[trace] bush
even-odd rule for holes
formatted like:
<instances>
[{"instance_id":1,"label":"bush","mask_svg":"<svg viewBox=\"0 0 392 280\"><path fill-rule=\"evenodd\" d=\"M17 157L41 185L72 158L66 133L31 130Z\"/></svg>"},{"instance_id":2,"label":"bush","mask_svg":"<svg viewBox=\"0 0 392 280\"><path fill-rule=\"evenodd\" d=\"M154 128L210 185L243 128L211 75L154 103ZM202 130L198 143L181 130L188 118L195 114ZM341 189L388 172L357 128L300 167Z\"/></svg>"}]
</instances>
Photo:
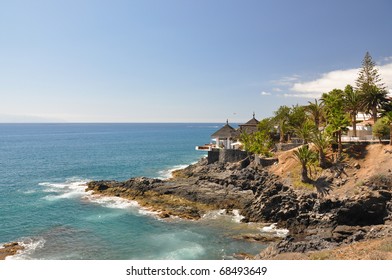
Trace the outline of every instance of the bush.
<instances>
[{"instance_id":1,"label":"bush","mask_svg":"<svg viewBox=\"0 0 392 280\"><path fill-rule=\"evenodd\" d=\"M390 129L387 119L384 117L385 118L378 119L374 125L372 131L373 129L373 136L377 138L381 141L381 139L384 139L389 137Z\"/></svg>"},{"instance_id":2,"label":"bush","mask_svg":"<svg viewBox=\"0 0 392 280\"><path fill-rule=\"evenodd\" d=\"M392 189L392 175L378 174L370 177L366 185L367 185L373 189Z\"/></svg>"}]
</instances>

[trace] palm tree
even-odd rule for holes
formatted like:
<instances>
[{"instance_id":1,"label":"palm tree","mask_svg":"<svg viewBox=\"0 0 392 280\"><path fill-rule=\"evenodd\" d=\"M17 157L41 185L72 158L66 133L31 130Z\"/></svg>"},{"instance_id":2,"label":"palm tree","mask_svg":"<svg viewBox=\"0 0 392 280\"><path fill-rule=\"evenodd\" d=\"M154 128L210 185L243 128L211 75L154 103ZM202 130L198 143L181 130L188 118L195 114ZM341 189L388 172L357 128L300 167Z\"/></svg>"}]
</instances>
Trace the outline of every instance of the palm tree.
<instances>
[{"instance_id":1,"label":"palm tree","mask_svg":"<svg viewBox=\"0 0 392 280\"><path fill-rule=\"evenodd\" d=\"M301 181L305 183L307 183L311 182L311 181L308 175L308 166L316 161L316 154L312 151L309 149L308 145L304 145L299 148L293 152L293 158L297 160L301 165L302 169L301 174Z\"/></svg>"},{"instance_id":2,"label":"palm tree","mask_svg":"<svg viewBox=\"0 0 392 280\"><path fill-rule=\"evenodd\" d=\"M312 121L308 120L307 119L300 127L294 128L294 130L295 134L302 139L304 144L307 144L311 139L316 130L318 131Z\"/></svg>"},{"instance_id":3,"label":"palm tree","mask_svg":"<svg viewBox=\"0 0 392 280\"><path fill-rule=\"evenodd\" d=\"M338 144L338 155L337 159L339 159L342 153L343 148L342 143L342 139L341 141L343 131L347 130L348 124L349 126L349 121L344 110L344 106L343 91L338 89L334 89L328 93L324 93L321 100L325 106L326 113L327 117L327 124L326 131L335 137Z\"/></svg>"},{"instance_id":4,"label":"palm tree","mask_svg":"<svg viewBox=\"0 0 392 280\"><path fill-rule=\"evenodd\" d=\"M289 119L290 113L290 108L287 106L280 106L277 111L274 112L275 116L274 115L274 120L278 126L279 130L280 138L280 143L282 143L284 142L286 131L287 133Z\"/></svg>"},{"instance_id":5,"label":"palm tree","mask_svg":"<svg viewBox=\"0 0 392 280\"><path fill-rule=\"evenodd\" d=\"M379 108L383 106L384 104L388 102L387 97L387 92L385 89L381 89L374 85L368 84L364 84L361 90L361 99L360 106L364 109L366 113L370 113L375 124L376 120L377 122L378 116Z\"/></svg>"},{"instance_id":6,"label":"palm tree","mask_svg":"<svg viewBox=\"0 0 392 280\"><path fill-rule=\"evenodd\" d=\"M314 122L317 129L319 129L320 123L323 117L323 113L324 113L322 104L319 104L317 99L316 98L314 103L313 103L309 101L309 105L305 106L305 111L310 115Z\"/></svg>"},{"instance_id":7,"label":"palm tree","mask_svg":"<svg viewBox=\"0 0 392 280\"><path fill-rule=\"evenodd\" d=\"M355 137L357 136L356 123L356 117L360 109L361 101L361 96L359 92L358 91L354 91L353 87L351 85L347 85L345 88L344 93L343 100L344 98L344 105L345 109L350 115L352 125L353 129L353 136Z\"/></svg>"},{"instance_id":8,"label":"palm tree","mask_svg":"<svg viewBox=\"0 0 392 280\"><path fill-rule=\"evenodd\" d=\"M325 154L325 150L328 148L331 143L332 140L330 136L325 133L320 132L316 131L313 135L311 140L315 146L315 147L318 152L319 162L319 166L323 169L327 167L327 163Z\"/></svg>"}]
</instances>

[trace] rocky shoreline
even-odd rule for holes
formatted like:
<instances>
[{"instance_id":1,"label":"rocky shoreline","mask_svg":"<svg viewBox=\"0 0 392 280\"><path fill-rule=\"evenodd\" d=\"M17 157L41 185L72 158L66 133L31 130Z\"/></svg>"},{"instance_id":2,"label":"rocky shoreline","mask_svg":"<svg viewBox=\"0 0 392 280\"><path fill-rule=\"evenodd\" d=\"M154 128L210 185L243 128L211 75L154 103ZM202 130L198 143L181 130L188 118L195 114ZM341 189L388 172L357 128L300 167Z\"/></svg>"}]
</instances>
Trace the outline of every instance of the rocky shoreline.
<instances>
[{"instance_id":1,"label":"rocky shoreline","mask_svg":"<svg viewBox=\"0 0 392 280\"><path fill-rule=\"evenodd\" d=\"M13 242L9 243L3 244L2 248L0 248L0 260L5 260L6 257L14 255L23 250L25 248L18 242Z\"/></svg>"},{"instance_id":2,"label":"rocky shoreline","mask_svg":"<svg viewBox=\"0 0 392 280\"><path fill-rule=\"evenodd\" d=\"M242 162L221 164L222 163L207 164L206 158L187 168L173 172L173 178L166 180L143 178L133 178L124 182L110 181L97 181L89 182L87 190L100 195L120 197L137 201L140 205L156 212L163 218L174 216L189 219L199 219L210 210L225 209L229 211L238 209L243 217L243 222L275 223L280 227L289 229L290 234L280 241L270 240L275 242L257 256L256 259L268 259L287 252L300 253L330 249L355 242L392 236L392 186L389 182L375 184L369 183L360 187L356 195L338 198L325 196L315 189L306 191L285 185L280 178L248 158ZM255 237L255 241L268 242L262 238ZM332 178L329 183L333 184Z\"/></svg>"}]
</instances>

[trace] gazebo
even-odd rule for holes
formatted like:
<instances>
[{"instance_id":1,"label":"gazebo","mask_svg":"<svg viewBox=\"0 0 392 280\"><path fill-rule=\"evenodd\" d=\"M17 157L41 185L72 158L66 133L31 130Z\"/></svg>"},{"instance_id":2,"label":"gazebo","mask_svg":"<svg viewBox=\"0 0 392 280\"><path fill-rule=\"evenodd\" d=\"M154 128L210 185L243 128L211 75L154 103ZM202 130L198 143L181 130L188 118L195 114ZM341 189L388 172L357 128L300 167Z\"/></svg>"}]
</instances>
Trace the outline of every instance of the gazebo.
<instances>
[{"instance_id":1,"label":"gazebo","mask_svg":"<svg viewBox=\"0 0 392 280\"><path fill-rule=\"evenodd\" d=\"M248 133L246 134L251 134L255 133L258 129L258 126L259 122L255 117L255 113L253 113L253 118L244 124L241 124L239 125L241 133L244 132Z\"/></svg>"},{"instance_id":2,"label":"gazebo","mask_svg":"<svg viewBox=\"0 0 392 280\"><path fill-rule=\"evenodd\" d=\"M211 135L211 137L216 143L216 147L219 148L227 149L231 149L231 145L238 137L238 131L228 124L228 119L226 123L222 128L221 128L217 131Z\"/></svg>"}]
</instances>

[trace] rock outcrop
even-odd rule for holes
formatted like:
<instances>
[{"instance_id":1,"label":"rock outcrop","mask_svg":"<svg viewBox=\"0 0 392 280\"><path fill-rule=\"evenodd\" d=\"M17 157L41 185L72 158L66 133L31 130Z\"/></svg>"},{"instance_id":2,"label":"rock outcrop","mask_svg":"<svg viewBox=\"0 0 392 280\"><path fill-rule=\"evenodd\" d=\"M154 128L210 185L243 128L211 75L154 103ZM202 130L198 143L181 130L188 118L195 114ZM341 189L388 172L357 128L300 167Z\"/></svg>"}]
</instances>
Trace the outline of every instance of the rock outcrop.
<instances>
[{"instance_id":1,"label":"rock outcrop","mask_svg":"<svg viewBox=\"0 0 392 280\"><path fill-rule=\"evenodd\" d=\"M19 242L10 242L12 243L7 243L2 246L2 249L0 246L0 260L4 260L6 257L11 256L16 254L20 251L24 249L24 245L23 247Z\"/></svg>"},{"instance_id":2,"label":"rock outcrop","mask_svg":"<svg viewBox=\"0 0 392 280\"><path fill-rule=\"evenodd\" d=\"M267 258L283 252L293 252L300 253L325 249L357 241L392 235L391 221L392 215L392 188L389 183L383 184L370 182L358 189L357 195L342 197L329 197L317 192L317 188L307 191L295 189L282 183L279 177L256 164L250 159L246 159L240 162L223 164L219 163L207 164L206 158L201 161L182 170L174 171L172 179L164 180L144 178L133 178L124 182L110 181L95 181L88 184L87 190L91 190L96 194L117 196L137 201L141 205L157 212L164 218L174 216L191 219L198 219L208 211L216 209L239 210L244 222L254 222L275 223L280 227L289 229L290 235L271 246L257 258Z\"/></svg>"}]
</instances>

